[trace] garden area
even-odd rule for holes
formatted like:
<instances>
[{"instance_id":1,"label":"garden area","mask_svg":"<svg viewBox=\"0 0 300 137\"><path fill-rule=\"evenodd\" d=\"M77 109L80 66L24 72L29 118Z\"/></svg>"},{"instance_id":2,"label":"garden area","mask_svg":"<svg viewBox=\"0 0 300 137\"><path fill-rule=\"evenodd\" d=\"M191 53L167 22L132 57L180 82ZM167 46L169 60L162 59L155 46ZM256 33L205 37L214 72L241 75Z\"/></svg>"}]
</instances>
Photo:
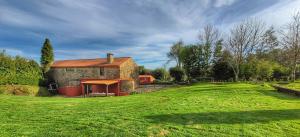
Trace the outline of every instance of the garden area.
<instances>
[{"instance_id":1,"label":"garden area","mask_svg":"<svg viewBox=\"0 0 300 137\"><path fill-rule=\"evenodd\" d=\"M292 136L300 136L300 100L296 96L280 93L275 90L267 84L230 83L220 84L198 83L190 86L184 86L173 88L167 88L156 92L120 97L94 98L74 98L52 97L15 96L7 95L0 95L0 132L0 136L200 136Z\"/></svg>"}]
</instances>

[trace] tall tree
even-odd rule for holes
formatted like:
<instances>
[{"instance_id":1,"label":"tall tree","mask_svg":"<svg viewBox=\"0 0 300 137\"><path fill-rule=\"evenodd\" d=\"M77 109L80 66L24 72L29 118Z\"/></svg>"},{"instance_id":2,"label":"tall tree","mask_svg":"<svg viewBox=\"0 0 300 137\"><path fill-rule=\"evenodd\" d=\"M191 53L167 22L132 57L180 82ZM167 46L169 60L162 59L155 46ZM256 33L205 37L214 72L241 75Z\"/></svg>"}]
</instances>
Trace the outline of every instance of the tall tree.
<instances>
[{"instance_id":1,"label":"tall tree","mask_svg":"<svg viewBox=\"0 0 300 137\"><path fill-rule=\"evenodd\" d=\"M208 76L209 72L209 68L212 62L213 52L216 47L217 43L218 42L220 38L220 34L219 30L215 27L213 25L209 24L210 25L206 25L200 33L199 35L200 45L199 44L202 53L201 60L202 60L201 65L202 63L202 71L204 76Z\"/></svg>"},{"instance_id":2,"label":"tall tree","mask_svg":"<svg viewBox=\"0 0 300 137\"><path fill-rule=\"evenodd\" d=\"M54 58L53 49L49 39L47 38L46 38L42 48L41 51L41 57L40 61L42 69L43 74L45 74L49 71L50 67L54 60Z\"/></svg>"},{"instance_id":3,"label":"tall tree","mask_svg":"<svg viewBox=\"0 0 300 137\"><path fill-rule=\"evenodd\" d=\"M241 68L241 66L244 62L247 57L256 49L261 41L261 36L263 32L264 24L261 22L254 19L248 19L235 26L230 30L230 35L227 42L227 48L231 53L233 55L232 60L228 62L231 66L234 72L235 76L235 80L238 81Z\"/></svg>"},{"instance_id":4,"label":"tall tree","mask_svg":"<svg viewBox=\"0 0 300 137\"><path fill-rule=\"evenodd\" d=\"M189 46L185 46L182 53L183 61L183 67L185 71L187 77L189 82L192 78L194 78L199 77L201 74L201 66L199 64L200 60L199 60L201 55L201 51L198 45L187 45Z\"/></svg>"},{"instance_id":5,"label":"tall tree","mask_svg":"<svg viewBox=\"0 0 300 137\"><path fill-rule=\"evenodd\" d=\"M261 42L256 51L256 54L258 58L264 58L269 60L274 61L273 57L270 56L272 56L272 52L276 52L277 47L278 49L279 43L279 42L276 35L276 32L273 26L270 27L270 28L266 30L262 36L262 38Z\"/></svg>"},{"instance_id":6,"label":"tall tree","mask_svg":"<svg viewBox=\"0 0 300 137\"><path fill-rule=\"evenodd\" d=\"M214 26L210 24L209 24L207 25L206 25L200 33L199 35L199 39L201 43L201 44L205 45L209 45L211 46L216 45L217 42L220 38L220 33L218 29Z\"/></svg>"},{"instance_id":7,"label":"tall tree","mask_svg":"<svg viewBox=\"0 0 300 137\"><path fill-rule=\"evenodd\" d=\"M291 74L293 82L294 81L296 77L296 73L297 65L299 64L300 60L300 12L298 12L298 13L294 15L292 21L286 26L285 30L282 31L282 43L284 46L288 54L285 54L289 57L287 58L291 65L292 74Z\"/></svg>"},{"instance_id":8,"label":"tall tree","mask_svg":"<svg viewBox=\"0 0 300 137\"><path fill-rule=\"evenodd\" d=\"M214 49L213 56L213 63L214 63L219 60L222 56L223 41L224 40L218 40Z\"/></svg>"},{"instance_id":9,"label":"tall tree","mask_svg":"<svg viewBox=\"0 0 300 137\"><path fill-rule=\"evenodd\" d=\"M178 42L174 43L172 47L170 49L169 53L167 53L167 57L169 58L168 62L173 61L171 60L175 60L176 62L177 67L180 67L181 69L182 65L182 59L181 54L183 49L184 43L183 45L183 41L179 40Z\"/></svg>"}]
</instances>

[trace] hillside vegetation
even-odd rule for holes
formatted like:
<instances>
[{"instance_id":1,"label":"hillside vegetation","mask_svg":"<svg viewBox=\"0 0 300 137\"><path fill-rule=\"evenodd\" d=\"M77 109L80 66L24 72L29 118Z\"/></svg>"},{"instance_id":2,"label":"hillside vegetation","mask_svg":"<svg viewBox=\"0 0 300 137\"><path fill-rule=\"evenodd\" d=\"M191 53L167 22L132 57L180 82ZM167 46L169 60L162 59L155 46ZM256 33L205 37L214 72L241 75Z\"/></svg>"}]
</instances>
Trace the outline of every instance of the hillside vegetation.
<instances>
[{"instance_id":1,"label":"hillside vegetation","mask_svg":"<svg viewBox=\"0 0 300 137\"><path fill-rule=\"evenodd\" d=\"M242 84L196 84L192 86L176 88L172 88L150 93L119 97L75 98L51 97L13 96L4 95L0 95L0 136L131 136L129 137L138 136L290 136L300 136L300 99L296 97L276 92L271 87L258 85Z\"/></svg>"}]
</instances>

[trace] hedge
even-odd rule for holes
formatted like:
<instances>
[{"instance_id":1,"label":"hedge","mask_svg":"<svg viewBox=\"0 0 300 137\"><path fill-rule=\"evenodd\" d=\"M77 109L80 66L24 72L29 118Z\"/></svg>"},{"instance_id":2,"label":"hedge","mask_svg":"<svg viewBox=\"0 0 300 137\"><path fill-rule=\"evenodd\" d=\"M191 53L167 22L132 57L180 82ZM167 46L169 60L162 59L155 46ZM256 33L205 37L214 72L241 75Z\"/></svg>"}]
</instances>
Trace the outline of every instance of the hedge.
<instances>
[{"instance_id":1,"label":"hedge","mask_svg":"<svg viewBox=\"0 0 300 137\"><path fill-rule=\"evenodd\" d=\"M42 73L38 63L37 64L34 60L30 60L19 56L13 57L12 57L8 55L3 51L4 52L0 52L0 85L12 84L25 85L39 85L40 80L42 80Z\"/></svg>"}]
</instances>

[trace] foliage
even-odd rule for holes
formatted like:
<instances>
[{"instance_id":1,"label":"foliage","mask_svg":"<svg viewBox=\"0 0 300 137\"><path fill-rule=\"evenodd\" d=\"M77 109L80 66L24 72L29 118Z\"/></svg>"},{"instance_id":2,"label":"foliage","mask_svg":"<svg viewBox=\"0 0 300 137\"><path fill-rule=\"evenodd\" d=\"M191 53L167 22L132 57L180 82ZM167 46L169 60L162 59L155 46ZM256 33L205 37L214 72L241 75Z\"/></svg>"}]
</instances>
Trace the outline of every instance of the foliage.
<instances>
[{"instance_id":1,"label":"foliage","mask_svg":"<svg viewBox=\"0 0 300 137\"><path fill-rule=\"evenodd\" d=\"M151 70L147 69L143 66L139 66L139 75L146 75L151 73Z\"/></svg>"},{"instance_id":2,"label":"foliage","mask_svg":"<svg viewBox=\"0 0 300 137\"><path fill-rule=\"evenodd\" d=\"M258 78L261 80L270 80L273 75L274 70L273 67L273 63L269 62L270 61L260 60L257 64L257 68Z\"/></svg>"},{"instance_id":3,"label":"foliage","mask_svg":"<svg viewBox=\"0 0 300 137\"><path fill-rule=\"evenodd\" d=\"M291 70L291 76L293 81L297 80L296 79L297 67L299 65L300 59L300 10L298 13L294 15L291 22L287 24L285 30L284 30L280 33L282 34L282 38L281 42L283 45L286 52L285 57L286 55L286 61Z\"/></svg>"},{"instance_id":4,"label":"foliage","mask_svg":"<svg viewBox=\"0 0 300 137\"><path fill-rule=\"evenodd\" d=\"M279 46L279 42L276 35L276 31L275 31L273 26L271 26L268 30L267 29L261 37L262 37L262 38L259 46L257 50L256 51L258 57L263 58L264 58L264 55L269 52L275 49Z\"/></svg>"},{"instance_id":5,"label":"foliage","mask_svg":"<svg viewBox=\"0 0 300 137\"><path fill-rule=\"evenodd\" d=\"M50 67L54 60L54 55L52 46L49 39L47 38L46 38L42 48L41 51L41 57L40 61L42 69L43 74L45 74L49 71Z\"/></svg>"},{"instance_id":6,"label":"foliage","mask_svg":"<svg viewBox=\"0 0 300 137\"><path fill-rule=\"evenodd\" d=\"M182 66L182 54L181 56L183 47L183 42L181 40L179 41L174 44L173 45L170 49L169 53L167 53L167 58L168 56L169 60L168 62L174 60L175 60L177 64L176 65L176 66L181 68Z\"/></svg>"},{"instance_id":7,"label":"foliage","mask_svg":"<svg viewBox=\"0 0 300 137\"><path fill-rule=\"evenodd\" d=\"M261 22L254 19L249 19L240 23L233 27L230 31L230 36L228 37L227 44L227 49L231 52L232 56L232 61L229 61L230 65L232 68L234 72L235 76L235 80L238 81L241 74L240 73L245 67L247 68L248 66L244 66L247 58L250 55L258 48L259 44L261 41L261 36L263 33L264 24Z\"/></svg>"},{"instance_id":8,"label":"foliage","mask_svg":"<svg viewBox=\"0 0 300 137\"><path fill-rule=\"evenodd\" d=\"M173 67L169 69L170 76L174 78L176 80L174 81L180 82L184 80L184 76L185 74L183 69L178 67Z\"/></svg>"},{"instance_id":9,"label":"foliage","mask_svg":"<svg viewBox=\"0 0 300 137\"><path fill-rule=\"evenodd\" d=\"M14 96L0 95L0 113L1 129L0 136L103 136L173 136L177 137L186 136L270 136L274 137L279 136L295 136L299 135L300 127L299 123L300 115L299 98L277 92L272 88L259 85L247 84L230 84L226 83L221 85L204 83L189 86L170 88L148 94L140 94L123 97L95 98L32 97L28 96Z\"/></svg>"},{"instance_id":10,"label":"foliage","mask_svg":"<svg viewBox=\"0 0 300 137\"><path fill-rule=\"evenodd\" d=\"M151 72L151 73L154 78L160 80L164 80L164 81L169 79L169 73L163 68L158 68L154 70Z\"/></svg>"},{"instance_id":11,"label":"foliage","mask_svg":"<svg viewBox=\"0 0 300 137\"><path fill-rule=\"evenodd\" d=\"M47 88L43 87L28 85L0 85L0 94L15 95L19 95L36 96L48 96L52 95L48 92Z\"/></svg>"},{"instance_id":12,"label":"foliage","mask_svg":"<svg viewBox=\"0 0 300 137\"><path fill-rule=\"evenodd\" d=\"M212 76L213 76L215 80L229 80L233 78L234 76L233 70L232 69L226 61L218 60L220 61L216 61L218 62L214 63L212 70Z\"/></svg>"},{"instance_id":13,"label":"foliage","mask_svg":"<svg viewBox=\"0 0 300 137\"><path fill-rule=\"evenodd\" d=\"M33 60L29 60L19 56L14 57L8 56L4 51L0 53L0 77L1 77L0 81L0 85L7 84L12 84L31 85L38 85L40 80L42 79L42 74L39 65Z\"/></svg>"},{"instance_id":14,"label":"foliage","mask_svg":"<svg viewBox=\"0 0 300 137\"><path fill-rule=\"evenodd\" d=\"M214 63L220 60L221 57L222 59L223 52L222 54L223 42L222 44L223 40L219 40L218 42L217 40L217 43L213 53L213 63Z\"/></svg>"},{"instance_id":15,"label":"foliage","mask_svg":"<svg viewBox=\"0 0 300 137\"><path fill-rule=\"evenodd\" d=\"M189 82L193 77L197 77L201 76L201 71L200 61L201 49L196 45L187 45L189 46L185 46L182 53L183 57L183 67L186 73Z\"/></svg>"}]
</instances>

